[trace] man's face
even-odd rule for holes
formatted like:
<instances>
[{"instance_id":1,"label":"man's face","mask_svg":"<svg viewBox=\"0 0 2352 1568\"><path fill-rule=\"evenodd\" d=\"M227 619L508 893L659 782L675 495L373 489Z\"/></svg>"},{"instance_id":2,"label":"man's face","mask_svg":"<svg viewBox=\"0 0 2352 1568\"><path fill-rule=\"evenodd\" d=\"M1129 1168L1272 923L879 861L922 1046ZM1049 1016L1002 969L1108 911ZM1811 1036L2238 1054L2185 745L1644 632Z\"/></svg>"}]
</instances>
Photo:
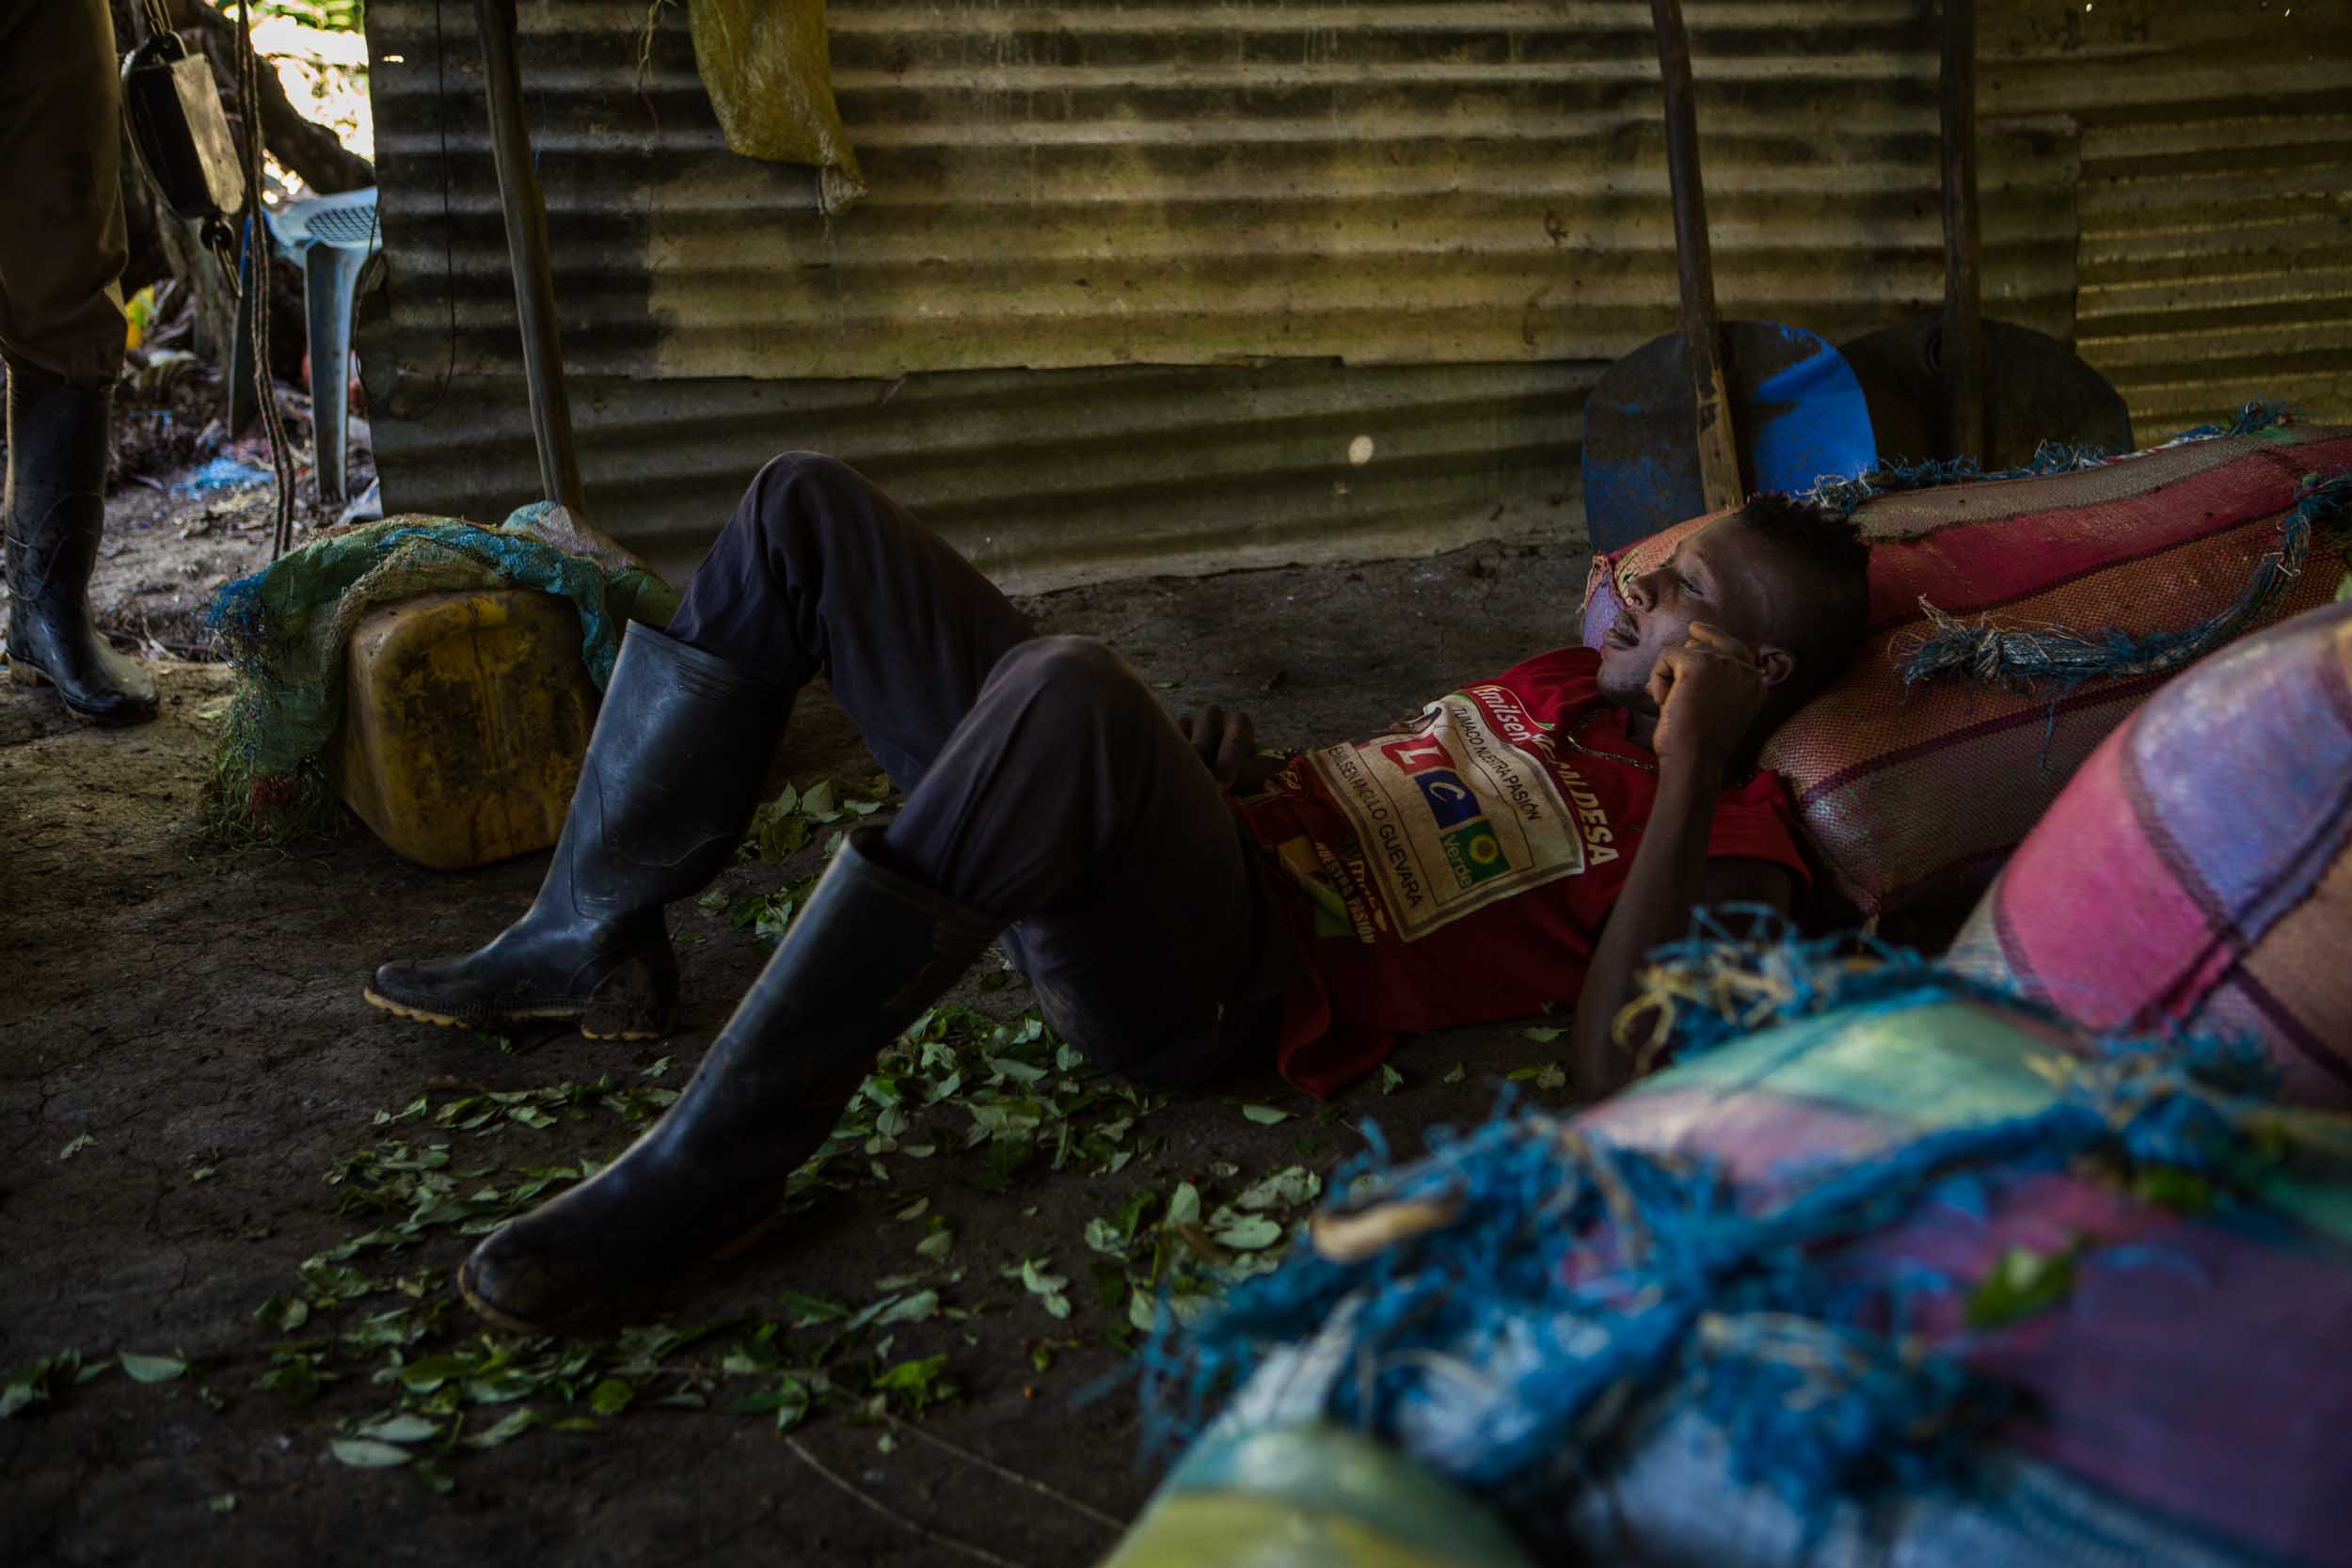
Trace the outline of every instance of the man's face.
<instances>
[{"instance_id":1,"label":"man's face","mask_svg":"<svg viewBox=\"0 0 2352 1568\"><path fill-rule=\"evenodd\" d=\"M1657 568L1625 582L1626 608L1602 643L1598 685L1611 702L1641 711L1656 711L1645 687L1660 654L1687 641L1692 622L1705 622L1740 640L1755 652L1786 646L1798 607L1793 582L1771 545L1737 516L1726 516L1686 537Z\"/></svg>"}]
</instances>

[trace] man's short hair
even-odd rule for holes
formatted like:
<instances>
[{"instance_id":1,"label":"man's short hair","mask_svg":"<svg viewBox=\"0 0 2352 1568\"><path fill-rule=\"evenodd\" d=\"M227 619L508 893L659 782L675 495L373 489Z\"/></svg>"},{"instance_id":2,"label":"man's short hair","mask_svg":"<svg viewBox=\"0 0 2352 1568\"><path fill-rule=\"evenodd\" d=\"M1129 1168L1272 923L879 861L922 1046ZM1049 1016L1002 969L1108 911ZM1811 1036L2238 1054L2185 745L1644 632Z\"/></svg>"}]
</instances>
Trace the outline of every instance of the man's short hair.
<instances>
[{"instance_id":1,"label":"man's short hair","mask_svg":"<svg viewBox=\"0 0 2352 1568\"><path fill-rule=\"evenodd\" d=\"M1821 689L1851 662L1867 632L1869 603L1868 565L1871 549L1849 516L1789 494L1768 492L1753 496L1737 515L1795 567L1805 591L1803 623L1789 629L1788 641L1800 657L1799 683L1808 695Z\"/></svg>"}]
</instances>

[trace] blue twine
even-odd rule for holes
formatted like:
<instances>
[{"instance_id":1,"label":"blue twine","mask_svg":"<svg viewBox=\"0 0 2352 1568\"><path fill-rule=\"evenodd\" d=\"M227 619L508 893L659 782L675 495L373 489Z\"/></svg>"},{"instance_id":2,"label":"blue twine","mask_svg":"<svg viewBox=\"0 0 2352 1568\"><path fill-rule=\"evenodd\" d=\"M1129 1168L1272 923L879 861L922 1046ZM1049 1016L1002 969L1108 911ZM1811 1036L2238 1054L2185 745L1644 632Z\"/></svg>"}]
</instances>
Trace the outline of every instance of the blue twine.
<instances>
[{"instance_id":1,"label":"blue twine","mask_svg":"<svg viewBox=\"0 0 2352 1568\"><path fill-rule=\"evenodd\" d=\"M1825 475L1803 498L1844 518L1881 495L1973 483L2052 476L2101 467L2123 454L2104 448L2052 440L2040 443L2031 460L2018 467L1985 472L1974 456L1913 461L1883 458L1875 469L1858 476ZM2198 425L2156 445L2162 447L2259 433L2288 421L2293 416L2291 405L2256 398L2246 403L2230 420Z\"/></svg>"},{"instance_id":2,"label":"blue twine","mask_svg":"<svg viewBox=\"0 0 2352 1568\"><path fill-rule=\"evenodd\" d=\"M2258 562L2237 598L2229 606L2195 625L2137 636L2113 627L2087 635L2058 628L2000 628L1981 621L1971 625L1922 603L1932 627L1908 653L1901 667L1905 683L1915 685L1947 674L1963 673L1984 684L2017 689L2048 687L2055 702L2087 681L2170 673L2239 634L2268 612L2300 573L2310 551L2313 528L2352 503L2352 469L2323 478L2310 475L2297 489L2296 506L2281 522L2280 544Z\"/></svg>"},{"instance_id":3,"label":"blue twine","mask_svg":"<svg viewBox=\"0 0 2352 1568\"><path fill-rule=\"evenodd\" d=\"M2076 1035L2079 1027L2048 999L2011 983L1985 980L1861 930L1808 938L1784 911L1760 904L1729 903L1693 910L1689 934L1647 952L1628 1015L1654 1014L1655 1055L1684 1060L1767 1028L1835 1013L1841 1022L1867 1013L1903 1011L1933 1002L1970 1000ZM2252 1039L2172 1030L2105 1037L2092 1042L2102 1058L2135 1070L2161 1072L2177 1067L2217 1092L2241 1097L2268 1097L2279 1089L2278 1070Z\"/></svg>"},{"instance_id":4,"label":"blue twine","mask_svg":"<svg viewBox=\"0 0 2352 1568\"><path fill-rule=\"evenodd\" d=\"M1180 1333L1166 1317L1140 1358L1152 1444L1194 1432L1212 1402L1287 1345L1338 1334L1355 1376L1337 1376L1321 1397L1326 1416L1399 1446L1503 1508L1545 1510L1567 1468L1590 1463L1648 1402L1677 1390L1725 1432L1735 1480L1770 1486L1818 1530L1835 1503L1889 1487L1962 1486L1974 1443L2016 1400L1946 1354L1921 1354L1902 1338L1920 1296L1949 1282L1899 1263L1880 1281L1830 1278L1823 1258L1842 1242L1891 1227L1925 1202L1996 1176L2065 1167L2087 1156L2220 1177L2244 1156L2247 1101L2234 1092L2244 1050L2227 1042L2121 1038L2073 1064L2056 1102L2035 1115L1932 1132L1868 1156L1826 1164L1781 1186L1792 1195L1764 1211L1750 1207L1718 1164L1612 1146L1549 1117L1498 1118L1465 1136L1434 1138L1428 1158L1401 1169L1368 1156L1383 1188L1375 1204L1433 1201L1454 1212L1443 1229L1343 1262L1302 1245L1273 1274L1244 1282L1211 1317ZM1886 963L1860 971L1842 953L1801 1006L1837 1006L1990 996L2032 1012L2038 1005L1871 942ZM1445 1391L1442 1364L1475 1366L1488 1402L1449 1439L1423 1418ZM1781 971L1803 974L1819 943L1769 942Z\"/></svg>"},{"instance_id":5,"label":"blue twine","mask_svg":"<svg viewBox=\"0 0 2352 1568\"><path fill-rule=\"evenodd\" d=\"M2323 479L2313 476L2298 490L2296 506L2282 522L2280 545L2256 564L2245 588L2231 606L2193 626L2137 636L2114 628L2081 634L2060 628L2008 629L1963 622L1923 603L1932 627L1905 656L1901 669L1907 686L1951 674L1966 674L1984 684L2022 690L2042 687L2052 691L2044 751L2055 726L2058 702L2086 681L2169 673L2236 635L2265 614L2299 573L2310 549L2312 528L2352 502L2352 472ZM1855 477L1825 476L1805 498L1843 517L1882 495L1947 485L2055 475L2105 466L2118 455L2099 447L2044 441L2025 467L1985 473L1973 457L1911 462L1885 459L1870 473ZM2255 434L2289 421L2293 411L2282 404L2258 399L2248 402L2232 420L2193 426L2159 445L2167 446Z\"/></svg>"}]
</instances>

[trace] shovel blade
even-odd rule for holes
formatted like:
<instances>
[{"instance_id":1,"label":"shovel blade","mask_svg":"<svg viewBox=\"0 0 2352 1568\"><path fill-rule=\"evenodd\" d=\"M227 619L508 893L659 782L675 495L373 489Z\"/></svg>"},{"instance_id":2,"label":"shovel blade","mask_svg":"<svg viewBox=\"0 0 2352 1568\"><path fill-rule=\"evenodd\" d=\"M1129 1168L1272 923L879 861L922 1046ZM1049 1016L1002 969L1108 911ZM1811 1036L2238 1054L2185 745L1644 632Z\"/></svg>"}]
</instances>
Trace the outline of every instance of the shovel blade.
<instances>
[{"instance_id":1,"label":"shovel blade","mask_svg":"<svg viewBox=\"0 0 2352 1568\"><path fill-rule=\"evenodd\" d=\"M2052 336L2015 324L1986 319L1986 452L1975 454L1987 472L2025 467L2044 440L2118 452L2134 451L2131 422L2122 396L2104 377ZM1882 451L1888 460L1947 459L1961 454L1947 450L1941 317L1924 316L1877 331L1844 345L1842 351L1863 388Z\"/></svg>"},{"instance_id":2,"label":"shovel blade","mask_svg":"<svg viewBox=\"0 0 2352 1568\"><path fill-rule=\"evenodd\" d=\"M1760 321L1722 322L1726 388L1745 493L1806 489L1825 476L1856 474L1873 466L1877 447L1863 388L1837 351L1810 331ZM1582 457L1586 514L1594 549L1614 549L1706 510L1693 438L1695 409L1682 335L1677 332L1654 340L1614 364L1597 384L1586 404Z\"/></svg>"}]
</instances>

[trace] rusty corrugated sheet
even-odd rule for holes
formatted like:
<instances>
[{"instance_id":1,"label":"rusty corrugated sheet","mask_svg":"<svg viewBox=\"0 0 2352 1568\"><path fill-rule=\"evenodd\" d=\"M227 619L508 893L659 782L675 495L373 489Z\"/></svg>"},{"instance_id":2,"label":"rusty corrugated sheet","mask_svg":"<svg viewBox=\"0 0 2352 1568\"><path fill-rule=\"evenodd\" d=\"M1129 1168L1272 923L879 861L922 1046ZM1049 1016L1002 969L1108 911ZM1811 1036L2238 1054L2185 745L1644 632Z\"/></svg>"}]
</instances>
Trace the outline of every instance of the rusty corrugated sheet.
<instances>
[{"instance_id":1,"label":"rusty corrugated sheet","mask_svg":"<svg viewBox=\"0 0 2352 1568\"><path fill-rule=\"evenodd\" d=\"M571 395L598 522L614 520L656 566L682 581L762 461L779 451L803 447L839 454L877 480L1012 593L1128 575L1209 572L1280 562L1416 555L1485 539L1581 540L1576 416L1597 365L1343 367L1328 361L1272 361L1253 367L1152 367L925 373L893 381L731 381L577 378ZM439 509L497 516L511 498L535 495L537 477L520 383L468 380L439 414L428 477Z\"/></svg>"},{"instance_id":2,"label":"rusty corrugated sheet","mask_svg":"<svg viewBox=\"0 0 2352 1568\"><path fill-rule=\"evenodd\" d=\"M1606 361L1675 324L1671 229L1646 3L1002 7L975 0L834 0L835 91L873 194L844 215L818 214L810 174L728 156L694 75L680 7L661 16L639 86L640 4L522 0L523 50L587 479L599 521L682 558L764 455L789 446L823 446L877 473L1012 583L1436 547L1472 537L1580 534L1576 442L1582 392ZM1940 289L1931 8L1865 2L1691 5L1720 291L1726 312L1795 322L1839 339L1930 304ZM393 312L366 337L388 500L396 507L489 513L532 489L508 278L468 7L452 0L375 0L368 14ZM2071 333L2075 247L2074 127L2057 119L2009 125L1986 145L1988 305L2005 317Z\"/></svg>"},{"instance_id":3,"label":"rusty corrugated sheet","mask_svg":"<svg viewBox=\"0 0 2352 1568\"><path fill-rule=\"evenodd\" d=\"M1998 0L1990 9L1981 47L1985 114L2067 115L2081 123L2079 352L2123 391L2138 432L2151 437L2206 419L2257 393L2296 404L2316 420L2352 421L2352 7L2338 1L2213 4L2208 0L2102 0L2094 6Z\"/></svg>"}]
</instances>

